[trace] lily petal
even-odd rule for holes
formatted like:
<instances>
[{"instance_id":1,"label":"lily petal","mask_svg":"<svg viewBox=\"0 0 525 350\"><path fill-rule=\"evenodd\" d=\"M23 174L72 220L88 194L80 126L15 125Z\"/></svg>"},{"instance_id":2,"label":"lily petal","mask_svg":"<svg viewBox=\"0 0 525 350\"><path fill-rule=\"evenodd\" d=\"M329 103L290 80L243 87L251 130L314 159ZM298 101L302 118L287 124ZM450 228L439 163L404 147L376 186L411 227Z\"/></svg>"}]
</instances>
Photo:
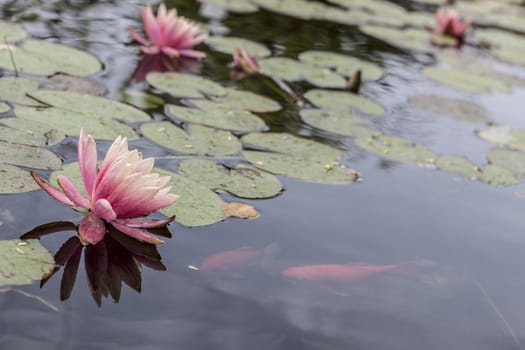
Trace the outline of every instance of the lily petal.
<instances>
[{"instance_id":1,"label":"lily petal","mask_svg":"<svg viewBox=\"0 0 525 350\"><path fill-rule=\"evenodd\" d=\"M70 206L75 206L75 204L71 199L70 200L66 194L57 188L53 186L48 183L38 175L32 171L30 173L33 178L38 185L44 190L53 198L63 204Z\"/></svg>"},{"instance_id":2,"label":"lily petal","mask_svg":"<svg viewBox=\"0 0 525 350\"><path fill-rule=\"evenodd\" d=\"M110 203L105 199L98 199L94 204L93 210L97 216L109 222L115 220L117 216Z\"/></svg>"},{"instance_id":3,"label":"lily petal","mask_svg":"<svg viewBox=\"0 0 525 350\"><path fill-rule=\"evenodd\" d=\"M78 159L80 167L81 174L83 179L85 188L88 198L91 198L93 191L97 175L97 154L96 143L91 135L85 135L83 127L80 132L78 147Z\"/></svg>"},{"instance_id":4,"label":"lily petal","mask_svg":"<svg viewBox=\"0 0 525 350\"><path fill-rule=\"evenodd\" d=\"M63 175L60 175L57 180L64 193L75 205L86 209L90 209L90 205L89 201L82 196L77 189L70 179Z\"/></svg>"}]
</instances>

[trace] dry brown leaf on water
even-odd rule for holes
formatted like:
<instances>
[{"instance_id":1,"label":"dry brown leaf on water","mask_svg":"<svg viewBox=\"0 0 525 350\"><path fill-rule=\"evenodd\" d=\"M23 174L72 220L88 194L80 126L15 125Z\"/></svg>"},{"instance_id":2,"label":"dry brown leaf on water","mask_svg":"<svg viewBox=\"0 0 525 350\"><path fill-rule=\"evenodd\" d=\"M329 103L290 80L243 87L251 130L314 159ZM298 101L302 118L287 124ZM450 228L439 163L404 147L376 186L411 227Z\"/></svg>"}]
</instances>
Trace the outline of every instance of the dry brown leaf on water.
<instances>
[{"instance_id":1,"label":"dry brown leaf on water","mask_svg":"<svg viewBox=\"0 0 525 350\"><path fill-rule=\"evenodd\" d=\"M234 202L235 203L226 203L222 204L222 209L226 217L236 217L244 219L251 219L256 218L260 216L259 212L252 206L246 204Z\"/></svg>"}]
</instances>

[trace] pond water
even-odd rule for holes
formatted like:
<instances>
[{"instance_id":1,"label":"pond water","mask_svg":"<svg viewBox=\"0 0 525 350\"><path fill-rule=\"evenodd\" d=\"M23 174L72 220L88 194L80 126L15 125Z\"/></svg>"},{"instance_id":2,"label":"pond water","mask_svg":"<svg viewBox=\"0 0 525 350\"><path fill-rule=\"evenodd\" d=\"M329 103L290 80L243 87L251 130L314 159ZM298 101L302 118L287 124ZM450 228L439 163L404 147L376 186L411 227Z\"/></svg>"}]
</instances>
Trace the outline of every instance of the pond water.
<instances>
[{"instance_id":1,"label":"pond water","mask_svg":"<svg viewBox=\"0 0 525 350\"><path fill-rule=\"evenodd\" d=\"M305 137L345 151L341 162L363 174L359 183L341 185L312 183L279 176L285 191L271 199L252 200L221 193L222 199L250 204L260 212L258 219L230 219L211 225L190 228L175 222L168 226L173 236L158 248L166 272L142 266L140 293L123 284L118 304L103 296L99 307L93 299L82 260L70 299L60 302L61 270L40 289L38 283L18 288L55 306L58 312L36 299L13 291L0 293L0 349L258 349L262 350L293 349L521 349L525 347L524 261L525 241L522 210L525 204L523 183L502 188L423 166L386 159L357 146L354 138L318 129L301 121L297 105L266 78L252 77L237 81L230 80L230 55L216 52L204 44L198 47L208 55L193 72L227 86L234 86L270 97L284 106L280 112L259 114L270 130ZM301 52L314 49L341 53L374 62L385 68L385 74L380 80L363 82L361 93L387 108L386 116L369 118L381 133L403 137L440 155L459 155L482 167L492 146L474 134L485 126L441 117L408 104L408 97L418 94L436 94L467 99L484 107L493 123L525 129L521 107L525 89L517 87L506 93L496 91L480 94L466 93L434 82L424 76L421 69L437 65L435 54L405 50L365 34L356 27L324 20L304 20L262 9L249 15L229 12L219 6L182 0L166 2L185 16L208 25L213 34L242 37L265 45L274 56L296 57ZM105 64L102 71L89 77L107 88L106 97L119 100L122 89L155 91L144 82L131 78L140 59L130 41L127 27L142 28L138 1L0 1L0 19L20 22L33 37L55 41L93 53ZM79 221L82 215L53 201L42 191L0 196L1 239L14 239L40 225L56 221ZM401 273L383 273L334 286L322 281L294 281L283 277L280 272L292 266L358 263L377 265L401 264L412 268ZM188 266L199 266L207 256L248 246L265 255L257 265L195 271ZM146 138L130 142L147 156L165 157L155 163L160 167L175 171L179 162L168 157L171 153ZM67 163L76 161L76 135L50 148ZM74 232L67 231L42 237L41 243L54 254ZM485 57L489 65L519 76L525 74L525 69ZM404 7L431 14L435 6L399 1ZM303 81L289 84L300 97L315 86ZM166 119L163 107L148 111L156 121ZM99 142L99 155L104 154L109 142ZM466 46L462 52L477 55L476 48ZM168 101L178 101L167 94L160 94Z\"/></svg>"}]
</instances>

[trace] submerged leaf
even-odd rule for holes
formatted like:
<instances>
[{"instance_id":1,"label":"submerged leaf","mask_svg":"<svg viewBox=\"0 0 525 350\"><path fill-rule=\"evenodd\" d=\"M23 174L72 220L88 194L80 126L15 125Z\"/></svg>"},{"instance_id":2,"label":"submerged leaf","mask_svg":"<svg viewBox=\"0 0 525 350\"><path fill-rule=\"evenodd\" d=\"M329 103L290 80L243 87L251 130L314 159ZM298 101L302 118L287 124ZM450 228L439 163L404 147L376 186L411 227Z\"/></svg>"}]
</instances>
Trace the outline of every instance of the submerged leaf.
<instances>
[{"instance_id":1,"label":"submerged leaf","mask_svg":"<svg viewBox=\"0 0 525 350\"><path fill-rule=\"evenodd\" d=\"M396 136L380 135L375 135L371 137L360 137L356 138L356 144L364 149L377 155L383 158L390 159L396 161L424 165L433 164L436 157L432 151L426 147L419 145L414 145L408 140Z\"/></svg>"},{"instance_id":2,"label":"submerged leaf","mask_svg":"<svg viewBox=\"0 0 525 350\"><path fill-rule=\"evenodd\" d=\"M194 159L184 161L179 164L179 173L212 190L223 190L238 197L247 198L267 198L275 196L283 190L280 181L274 176L254 168L240 165L234 168L229 169L213 161L207 160Z\"/></svg>"},{"instance_id":3,"label":"submerged leaf","mask_svg":"<svg viewBox=\"0 0 525 350\"><path fill-rule=\"evenodd\" d=\"M235 154L241 151L241 145L237 138L229 132L215 129L193 124L188 125L187 132L174 125L170 122L166 122L150 123L142 124L140 128L142 133L147 137L162 146L176 151L185 154L220 156Z\"/></svg>"},{"instance_id":4,"label":"submerged leaf","mask_svg":"<svg viewBox=\"0 0 525 350\"><path fill-rule=\"evenodd\" d=\"M63 45L40 40L31 39L24 41L20 46L0 47L0 67L11 70L16 70L27 74L44 75L51 75L59 72L81 76L86 76L98 72L102 67L99 61L95 57L88 53ZM12 65L16 61L16 67Z\"/></svg>"},{"instance_id":5,"label":"submerged leaf","mask_svg":"<svg viewBox=\"0 0 525 350\"><path fill-rule=\"evenodd\" d=\"M409 98L410 103L420 108L441 116L448 117L461 121L477 123L491 123L490 119L487 118L488 111L481 106L461 99L451 98L434 95L414 95Z\"/></svg>"},{"instance_id":6,"label":"submerged leaf","mask_svg":"<svg viewBox=\"0 0 525 350\"><path fill-rule=\"evenodd\" d=\"M41 279L52 271L55 266L53 258L49 252L36 240L30 240L25 241L17 240L0 240L0 255L3 259L0 259L0 287L6 286L31 284L33 281Z\"/></svg>"},{"instance_id":7,"label":"submerged leaf","mask_svg":"<svg viewBox=\"0 0 525 350\"><path fill-rule=\"evenodd\" d=\"M506 93L510 91L510 88L504 83L498 80L485 76L474 73L467 72L459 69L452 69L432 67L428 67L423 70L423 72L427 77L440 83L457 89L476 94L487 93L493 90Z\"/></svg>"}]
</instances>

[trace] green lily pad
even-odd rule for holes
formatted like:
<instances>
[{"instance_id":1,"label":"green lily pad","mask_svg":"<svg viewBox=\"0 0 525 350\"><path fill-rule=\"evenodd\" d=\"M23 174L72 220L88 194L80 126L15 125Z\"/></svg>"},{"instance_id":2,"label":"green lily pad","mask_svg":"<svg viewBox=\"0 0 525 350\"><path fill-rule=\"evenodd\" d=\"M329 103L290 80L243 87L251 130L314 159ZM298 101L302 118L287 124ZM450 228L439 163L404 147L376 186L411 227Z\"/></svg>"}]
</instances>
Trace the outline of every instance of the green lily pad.
<instances>
[{"instance_id":1,"label":"green lily pad","mask_svg":"<svg viewBox=\"0 0 525 350\"><path fill-rule=\"evenodd\" d=\"M304 109L300 111L301 119L307 124L319 129L333 133L348 136L356 137L361 136L366 137L371 136L377 132L368 127L371 123L371 122L350 112L328 110L312 109Z\"/></svg>"},{"instance_id":2,"label":"green lily pad","mask_svg":"<svg viewBox=\"0 0 525 350\"><path fill-rule=\"evenodd\" d=\"M339 184L351 183L359 180L360 176L358 172L348 168L339 162L342 155L342 151L336 149L312 140L297 137L292 135L280 133L252 133L241 138L244 144L264 149L269 152L251 151L247 150L243 151L243 157L248 161L259 168L274 174L278 174L306 181Z\"/></svg>"},{"instance_id":3,"label":"green lily pad","mask_svg":"<svg viewBox=\"0 0 525 350\"><path fill-rule=\"evenodd\" d=\"M488 164L482 171L480 178L480 180L491 185L500 187L507 186L512 186L518 184L519 180L515 177L512 171L508 169L491 164Z\"/></svg>"},{"instance_id":4,"label":"green lily pad","mask_svg":"<svg viewBox=\"0 0 525 350\"><path fill-rule=\"evenodd\" d=\"M174 125L170 122L159 122L142 124L140 128L142 133L147 137L162 146L184 154L219 156L235 154L240 152L242 147L237 138L229 132L215 129L193 124L188 125L187 132Z\"/></svg>"},{"instance_id":5,"label":"green lily pad","mask_svg":"<svg viewBox=\"0 0 525 350\"><path fill-rule=\"evenodd\" d=\"M172 188L171 192L180 195L179 200L170 206L160 210L163 215L169 216L176 215L176 221L185 226L191 227L208 225L225 220L226 216L222 208L225 203L218 195L209 189L183 176L161 169L153 170L163 175L167 175L171 176L171 180L169 184Z\"/></svg>"},{"instance_id":6,"label":"green lily pad","mask_svg":"<svg viewBox=\"0 0 525 350\"><path fill-rule=\"evenodd\" d=\"M42 75L50 75L60 72L72 75L85 76L98 72L102 67L97 58L85 52L63 45L40 40L32 40L25 41L19 46L0 47L0 67L29 74ZM16 70L13 65L13 60L16 64Z\"/></svg>"},{"instance_id":7,"label":"green lily pad","mask_svg":"<svg viewBox=\"0 0 525 350\"><path fill-rule=\"evenodd\" d=\"M507 169L517 176L520 177L525 177L525 153L506 149L493 149L487 154L487 158L491 165Z\"/></svg>"},{"instance_id":8,"label":"green lily pad","mask_svg":"<svg viewBox=\"0 0 525 350\"><path fill-rule=\"evenodd\" d=\"M242 132L257 131L262 130L266 128L264 121L250 112L246 110L232 108L212 101L204 100L191 102L200 108L190 108L167 104L167 112L182 120L193 123L200 124L216 128Z\"/></svg>"},{"instance_id":9,"label":"green lily pad","mask_svg":"<svg viewBox=\"0 0 525 350\"><path fill-rule=\"evenodd\" d=\"M252 2L267 10L279 13L279 14L307 20L310 19L315 18L316 14L317 14L325 8L325 6L316 2L312 2L301 0L252 0Z\"/></svg>"},{"instance_id":10,"label":"green lily pad","mask_svg":"<svg viewBox=\"0 0 525 350\"><path fill-rule=\"evenodd\" d=\"M228 93L225 97L221 98L213 99L217 102L220 102L233 108L243 109L248 110L254 112L273 112L281 110L281 105L277 102L267 97L260 95L247 91L240 90L228 88Z\"/></svg>"},{"instance_id":11,"label":"green lily pad","mask_svg":"<svg viewBox=\"0 0 525 350\"><path fill-rule=\"evenodd\" d=\"M18 167L0 163L0 194L10 194L21 193L38 190L40 188L33 179L28 171L18 168Z\"/></svg>"},{"instance_id":12,"label":"green lily pad","mask_svg":"<svg viewBox=\"0 0 525 350\"><path fill-rule=\"evenodd\" d=\"M456 69L451 69L432 67L428 67L423 70L423 73L429 78L440 83L457 89L476 94L487 93L493 90L504 92L509 92L510 88L504 83L489 77Z\"/></svg>"},{"instance_id":13,"label":"green lily pad","mask_svg":"<svg viewBox=\"0 0 525 350\"><path fill-rule=\"evenodd\" d=\"M3 21L0 21L0 44L1 44L23 40L27 37L27 33L23 27L19 24L11 23Z\"/></svg>"},{"instance_id":14,"label":"green lily pad","mask_svg":"<svg viewBox=\"0 0 525 350\"><path fill-rule=\"evenodd\" d=\"M522 151L525 151L525 130L515 129L506 126L494 125L487 129L478 132L478 136L487 142L501 146L503 146Z\"/></svg>"},{"instance_id":15,"label":"green lily pad","mask_svg":"<svg viewBox=\"0 0 525 350\"><path fill-rule=\"evenodd\" d=\"M320 67L297 61L289 58L281 57L274 57L259 61L261 71L268 75L275 76L288 81L293 81L306 80L316 86L322 87L345 88L347 84L346 80L341 76L324 67Z\"/></svg>"},{"instance_id":16,"label":"green lily pad","mask_svg":"<svg viewBox=\"0 0 525 350\"><path fill-rule=\"evenodd\" d=\"M412 28L404 29L399 29L370 25L364 25L359 27L362 32L366 34L380 39L394 46L404 49L422 52L432 52L434 49L431 44L431 40L432 34L425 30Z\"/></svg>"},{"instance_id":17,"label":"green lily pad","mask_svg":"<svg viewBox=\"0 0 525 350\"><path fill-rule=\"evenodd\" d=\"M82 125L87 133L93 135L96 139L113 140L119 135L125 136L129 139L138 139L132 128L116 121L118 119L127 122L137 122L150 120L150 116L140 110L122 103L101 97L62 91L41 90L33 93L34 97L52 107L46 108L34 108L22 106L16 106L14 110L15 115L19 118L52 124L56 128L68 135L77 136Z\"/></svg>"},{"instance_id":18,"label":"green lily pad","mask_svg":"<svg viewBox=\"0 0 525 350\"><path fill-rule=\"evenodd\" d=\"M223 8L229 11L237 13L252 13L258 11L258 7L251 3L250 1L246 0L201 0L202 3L215 5Z\"/></svg>"},{"instance_id":19,"label":"green lily pad","mask_svg":"<svg viewBox=\"0 0 525 350\"><path fill-rule=\"evenodd\" d=\"M383 158L406 163L413 163L421 165L430 165L434 163L436 156L431 150L426 147L419 145L413 145L410 141L396 136L380 135L375 135L371 137L358 137L355 141L358 146Z\"/></svg>"},{"instance_id":20,"label":"green lily pad","mask_svg":"<svg viewBox=\"0 0 525 350\"><path fill-rule=\"evenodd\" d=\"M25 137L40 141L37 142L33 141L32 145L39 146L51 146L56 144L63 140L66 136L63 132L48 124L29 120L18 118L0 118L0 123L23 132L29 136L25 136ZM16 143L21 143L17 141Z\"/></svg>"},{"instance_id":21,"label":"green lily pad","mask_svg":"<svg viewBox=\"0 0 525 350\"><path fill-rule=\"evenodd\" d=\"M160 107L164 105L165 103L164 99L154 95L140 91L127 89L120 93L120 98L122 101L140 108L147 109L152 109Z\"/></svg>"},{"instance_id":22,"label":"green lily pad","mask_svg":"<svg viewBox=\"0 0 525 350\"><path fill-rule=\"evenodd\" d=\"M350 56L324 51L307 51L299 54L299 59L303 62L316 66L319 66L327 68L334 68L339 73L348 77L352 76L357 70L361 70L363 79L368 80L376 80L382 77L384 73L383 69L379 66Z\"/></svg>"},{"instance_id":23,"label":"green lily pad","mask_svg":"<svg viewBox=\"0 0 525 350\"><path fill-rule=\"evenodd\" d=\"M254 168L241 165L231 169L229 169L222 165L210 160L193 159L184 161L179 164L179 173L208 188L215 191L219 190L224 191L241 198L249 198L253 199L274 197L282 191L282 186L279 180L274 176Z\"/></svg>"},{"instance_id":24,"label":"green lily pad","mask_svg":"<svg viewBox=\"0 0 525 350\"><path fill-rule=\"evenodd\" d=\"M451 173L459 175L473 180L479 178L481 174L479 167L467 159L462 157L449 155L445 155L438 158L435 164L438 169L442 171Z\"/></svg>"},{"instance_id":25,"label":"green lily pad","mask_svg":"<svg viewBox=\"0 0 525 350\"><path fill-rule=\"evenodd\" d=\"M40 106L41 104L37 101L29 97L37 90L39 85L38 81L29 79L14 77L11 76L7 77L0 77L0 100L1 100L16 104L20 104L34 106Z\"/></svg>"},{"instance_id":26,"label":"green lily pad","mask_svg":"<svg viewBox=\"0 0 525 350\"><path fill-rule=\"evenodd\" d=\"M7 103L1 102L0 103L0 114L2 114L8 112L10 109L9 105L5 104Z\"/></svg>"},{"instance_id":27,"label":"green lily pad","mask_svg":"<svg viewBox=\"0 0 525 350\"><path fill-rule=\"evenodd\" d=\"M386 114L385 108L363 96L345 92L314 89L304 94L304 97L317 106L328 109L341 110L356 110L374 116L382 116Z\"/></svg>"},{"instance_id":28,"label":"green lily pad","mask_svg":"<svg viewBox=\"0 0 525 350\"><path fill-rule=\"evenodd\" d=\"M414 95L409 98L410 103L420 108L431 112L438 115L466 122L481 123L491 123L490 119L487 117L488 111L481 106L461 99L451 98L434 95Z\"/></svg>"},{"instance_id":29,"label":"green lily pad","mask_svg":"<svg viewBox=\"0 0 525 350\"><path fill-rule=\"evenodd\" d=\"M14 129L10 127L4 127L0 126L0 140L5 142L12 143L27 145L36 146L48 146L48 138L43 134L30 131ZM3 119L0 119L0 122L3 122ZM16 119L14 118L5 118L8 119Z\"/></svg>"},{"instance_id":30,"label":"green lily pad","mask_svg":"<svg viewBox=\"0 0 525 350\"><path fill-rule=\"evenodd\" d=\"M176 97L185 98L201 98L208 95L217 96L224 96L227 92L222 86L214 82L198 76L172 72L163 73L153 72L147 75L146 79L149 84L158 89L166 92Z\"/></svg>"},{"instance_id":31,"label":"green lily pad","mask_svg":"<svg viewBox=\"0 0 525 350\"><path fill-rule=\"evenodd\" d=\"M212 36L206 39L205 43L213 49L213 50L230 55L234 53L235 49L240 48L244 49L247 53L254 57L265 57L271 55L271 51L262 44L249 40L241 38L234 37Z\"/></svg>"},{"instance_id":32,"label":"green lily pad","mask_svg":"<svg viewBox=\"0 0 525 350\"><path fill-rule=\"evenodd\" d=\"M3 163L41 169L56 169L61 167L62 161L53 153L45 149L33 146L11 143L3 141L0 141L0 158Z\"/></svg>"},{"instance_id":33,"label":"green lily pad","mask_svg":"<svg viewBox=\"0 0 525 350\"><path fill-rule=\"evenodd\" d=\"M31 284L34 280L39 280L51 273L55 266L54 260L51 254L40 244L38 240L30 240L24 241L16 240L0 240L0 254L2 258L0 262L0 287L16 285L22 285Z\"/></svg>"}]
</instances>

